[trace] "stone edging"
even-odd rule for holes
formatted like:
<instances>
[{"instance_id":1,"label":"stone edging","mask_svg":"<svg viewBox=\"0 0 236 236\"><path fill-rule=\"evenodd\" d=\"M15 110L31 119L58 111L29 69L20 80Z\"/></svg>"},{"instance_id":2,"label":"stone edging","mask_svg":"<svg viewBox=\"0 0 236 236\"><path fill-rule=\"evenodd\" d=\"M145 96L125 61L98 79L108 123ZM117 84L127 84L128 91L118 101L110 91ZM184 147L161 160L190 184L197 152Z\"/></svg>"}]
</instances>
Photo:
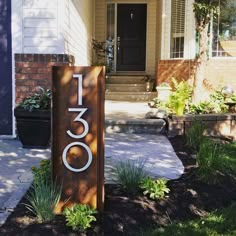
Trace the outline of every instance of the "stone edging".
<instances>
[{"instance_id":1,"label":"stone edging","mask_svg":"<svg viewBox=\"0 0 236 236\"><path fill-rule=\"evenodd\" d=\"M196 115L174 116L172 118L168 118L169 127L169 131L168 133L170 136L181 135L185 134L187 129L191 126L191 123L195 120L199 120L203 122L207 127L208 128L204 131L206 135L217 136L222 136L227 137L231 139L236 140L236 114L235 113L231 114L210 114Z\"/></svg>"}]
</instances>

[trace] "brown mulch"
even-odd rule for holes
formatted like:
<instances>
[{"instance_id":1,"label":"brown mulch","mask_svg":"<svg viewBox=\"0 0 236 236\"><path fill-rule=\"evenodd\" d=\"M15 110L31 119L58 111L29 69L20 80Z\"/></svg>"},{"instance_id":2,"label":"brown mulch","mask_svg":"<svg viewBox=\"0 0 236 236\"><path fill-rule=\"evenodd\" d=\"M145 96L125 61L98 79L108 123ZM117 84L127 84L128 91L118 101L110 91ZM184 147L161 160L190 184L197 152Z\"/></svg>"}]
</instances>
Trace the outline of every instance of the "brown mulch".
<instances>
[{"instance_id":1,"label":"brown mulch","mask_svg":"<svg viewBox=\"0 0 236 236\"><path fill-rule=\"evenodd\" d=\"M57 216L55 220L42 224L38 224L34 216L21 204L18 205L7 221L0 229L0 235L18 235L33 236L42 235L40 236L63 235L105 235L109 236L124 235L138 235L142 231L149 228L163 226L177 221L196 218L204 215L213 210L230 205L231 202L236 199L236 183L232 182L230 178L226 177L222 179L220 184L214 185L209 185L202 182L197 178L196 171L196 161L191 155L191 150L186 147L182 136L178 136L174 138L169 138L177 154L185 166L185 173L177 180L172 180L168 182L168 186L171 190L165 199L158 201L153 201L142 195L141 191L136 197L132 197L123 192L115 185L105 185L105 208L104 213L97 216L97 220L86 234L82 234L74 232L65 226L65 220L63 216ZM23 197L21 203L26 201Z\"/></svg>"}]
</instances>

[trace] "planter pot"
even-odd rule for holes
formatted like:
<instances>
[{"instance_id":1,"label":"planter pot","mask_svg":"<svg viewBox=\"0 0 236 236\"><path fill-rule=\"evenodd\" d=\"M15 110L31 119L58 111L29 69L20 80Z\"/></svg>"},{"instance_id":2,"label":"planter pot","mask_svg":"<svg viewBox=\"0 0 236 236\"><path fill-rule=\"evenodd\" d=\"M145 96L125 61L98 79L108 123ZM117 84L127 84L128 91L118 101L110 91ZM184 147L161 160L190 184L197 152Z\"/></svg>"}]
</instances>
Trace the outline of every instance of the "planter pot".
<instances>
[{"instance_id":1,"label":"planter pot","mask_svg":"<svg viewBox=\"0 0 236 236\"><path fill-rule=\"evenodd\" d=\"M157 86L156 88L158 97L160 101L165 102L167 102L169 98L171 89L170 87L165 87Z\"/></svg>"},{"instance_id":2,"label":"planter pot","mask_svg":"<svg viewBox=\"0 0 236 236\"><path fill-rule=\"evenodd\" d=\"M31 112L25 110L21 108L15 108L14 113L14 114L16 118L17 126L17 130L19 138L23 146L23 148L46 148L49 146L51 131L51 115L49 110L35 110Z\"/></svg>"}]
</instances>

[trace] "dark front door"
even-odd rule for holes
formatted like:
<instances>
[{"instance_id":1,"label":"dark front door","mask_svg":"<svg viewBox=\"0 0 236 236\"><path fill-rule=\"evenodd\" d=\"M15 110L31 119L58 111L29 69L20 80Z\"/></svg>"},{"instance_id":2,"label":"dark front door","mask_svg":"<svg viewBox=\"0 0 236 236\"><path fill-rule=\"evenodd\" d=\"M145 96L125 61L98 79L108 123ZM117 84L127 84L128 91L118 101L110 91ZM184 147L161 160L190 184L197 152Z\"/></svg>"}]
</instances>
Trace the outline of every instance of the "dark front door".
<instances>
[{"instance_id":1,"label":"dark front door","mask_svg":"<svg viewBox=\"0 0 236 236\"><path fill-rule=\"evenodd\" d=\"M12 64L11 59L12 61L11 50L11 0L0 0L0 135L12 135Z\"/></svg>"},{"instance_id":2,"label":"dark front door","mask_svg":"<svg viewBox=\"0 0 236 236\"><path fill-rule=\"evenodd\" d=\"M117 13L117 71L144 71L146 62L146 28L147 8L146 4L118 4Z\"/></svg>"}]
</instances>

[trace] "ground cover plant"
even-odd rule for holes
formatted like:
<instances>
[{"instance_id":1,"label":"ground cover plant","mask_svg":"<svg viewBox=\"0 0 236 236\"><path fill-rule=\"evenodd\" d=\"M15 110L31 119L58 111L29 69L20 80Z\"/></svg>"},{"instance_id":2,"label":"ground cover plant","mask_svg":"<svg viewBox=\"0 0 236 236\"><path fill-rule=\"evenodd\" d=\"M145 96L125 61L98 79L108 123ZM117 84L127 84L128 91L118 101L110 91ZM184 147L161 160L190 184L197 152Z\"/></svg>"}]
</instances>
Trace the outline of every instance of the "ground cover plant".
<instances>
[{"instance_id":1,"label":"ground cover plant","mask_svg":"<svg viewBox=\"0 0 236 236\"><path fill-rule=\"evenodd\" d=\"M175 115L192 114L190 115L199 114L208 114L227 113L229 108L225 103L236 103L236 95L235 93L228 95L224 94L224 90L226 87L216 89L215 91L210 94L208 99L203 101L199 101L198 103L194 102L191 97L191 94L193 90L192 86L189 85L187 81L181 80L178 82L174 77L172 80L173 88L172 92L171 92L167 101L162 101L157 97L148 103L149 106L153 108L157 108L161 110L164 110L170 115L168 116Z\"/></svg>"},{"instance_id":2,"label":"ground cover plant","mask_svg":"<svg viewBox=\"0 0 236 236\"><path fill-rule=\"evenodd\" d=\"M66 218L66 225L72 228L74 231L85 232L86 230L87 229L91 227L91 222L96 221L96 219L94 215L98 212L97 211L89 206L80 204L76 204L71 207L72 208L66 207L65 210L63 212Z\"/></svg>"},{"instance_id":3,"label":"ground cover plant","mask_svg":"<svg viewBox=\"0 0 236 236\"><path fill-rule=\"evenodd\" d=\"M221 181L215 183L203 181L198 171L199 167L193 155L193 149L186 145L186 140L181 135L170 139L170 140L177 154L185 166L185 172L179 179L168 181L167 186L171 191L162 199L152 199L148 195L144 196L141 188L135 195L131 195L117 185L105 184L105 201L104 212L95 215L96 221L91 222L91 228L87 229L85 233L77 231L73 231L72 227L66 226L66 218L62 215L58 215L52 220L43 223L39 223L36 217L24 205L19 204L7 221L0 229L0 235L66 235L133 235L137 236L146 235L150 236L155 235L235 235L236 223L235 211L236 187L235 175L236 171L236 143L214 138L214 142L220 143L223 148L222 161L226 170L221 177ZM27 203L27 199L23 198L21 203Z\"/></svg>"}]
</instances>

